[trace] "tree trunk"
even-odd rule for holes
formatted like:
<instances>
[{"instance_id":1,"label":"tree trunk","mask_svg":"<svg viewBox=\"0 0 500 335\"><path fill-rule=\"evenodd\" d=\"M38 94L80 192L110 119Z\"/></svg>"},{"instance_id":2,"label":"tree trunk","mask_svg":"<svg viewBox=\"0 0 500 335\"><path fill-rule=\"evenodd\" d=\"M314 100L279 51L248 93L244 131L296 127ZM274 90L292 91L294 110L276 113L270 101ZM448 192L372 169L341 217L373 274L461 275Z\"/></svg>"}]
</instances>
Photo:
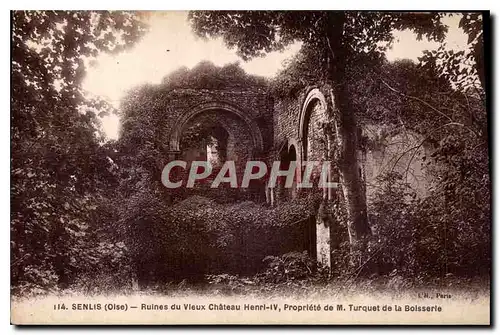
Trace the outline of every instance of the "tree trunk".
<instances>
[{"instance_id":1,"label":"tree trunk","mask_svg":"<svg viewBox=\"0 0 500 335\"><path fill-rule=\"evenodd\" d=\"M366 199L358 162L358 129L356 119L347 87L346 69L348 56L348 44L343 35L345 17L345 13L329 13L327 27L327 43L330 50L328 65L328 76L332 86L333 106L336 110L335 125L339 156L338 164L343 192L345 200L348 219L348 229L351 246L351 250L364 250L365 239L372 234L367 219Z\"/></svg>"}]
</instances>

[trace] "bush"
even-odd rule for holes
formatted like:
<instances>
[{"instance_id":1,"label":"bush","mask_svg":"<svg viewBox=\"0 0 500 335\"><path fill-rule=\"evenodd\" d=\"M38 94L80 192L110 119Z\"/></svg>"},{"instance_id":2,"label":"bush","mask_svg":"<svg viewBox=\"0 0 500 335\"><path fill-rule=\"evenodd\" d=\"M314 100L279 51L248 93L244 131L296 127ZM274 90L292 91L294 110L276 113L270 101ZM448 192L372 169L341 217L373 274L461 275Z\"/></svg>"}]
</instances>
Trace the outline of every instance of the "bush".
<instances>
[{"instance_id":1,"label":"bush","mask_svg":"<svg viewBox=\"0 0 500 335\"><path fill-rule=\"evenodd\" d=\"M225 227L220 236L229 237L222 249L223 256L219 260L220 264L225 264L224 268L218 270L248 275L254 274L264 269L265 264L261 261L268 255L278 255L297 250L309 250L311 239L309 225L316 222L310 219L316 215L317 199L312 195L302 198L298 198L282 204L274 208L268 208L263 204L256 204L250 201L227 205L224 209Z\"/></svg>"},{"instance_id":2,"label":"bush","mask_svg":"<svg viewBox=\"0 0 500 335\"><path fill-rule=\"evenodd\" d=\"M208 282L217 293L230 294L259 294L283 296L285 294L304 293L306 288L310 288L320 283L324 284L330 279L330 269L322 266L309 256L306 251L293 251L277 256L266 256L263 260L265 267L261 272L248 277L225 273L206 276Z\"/></svg>"},{"instance_id":3,"label":"bush","mask_svg":"<svg viewBox=\"0 0 500 335\"><path fill-rule=\"evenodd\" d=\"M254 274L263 269L265 265L262 261L266 255L281 254L295 250L307 250L309 241L307 234L311 216L315 215L316 201L313 195L285 203L275 208L268 208L263 204L258 204L250 201L228 204L222 204L210 199L199 196L190 197L174 205L170 206L149 191L133 197L127 211L123 213L123 224L128 227L129 235L128 244L136 269L144 285L150 277L152 282L162 282L187 278L194 280L202 280L207 273L223 273Z\"/></svg>"},{"instance_id":4,"label":"bush","mask_svg":"<svg viewBox=\"0 0 500 335\"><path fill-rule=\"evenodd\" d=\"M404 183L401 175L394 173L385 176L380 179L381 188L375 195L369 211L369 218L375 233L374 239L371 244L372 252L378 252L374 258L380 274L397 274L407 278L426 279L439 277L443 278L453 275L465 277L487 274L490 268L489 245L489 230L488 220L480 216L481 210L474 211L474 207L463 200L461 208L457 208L438 188L434 190L424 199L418 199L408 184ZM455 184L452 188L458 190L471 189L468 185ZM468 212L476 213L475 218Z\"/></svg>"},{"instance_id":5,"label":"bush","mask_svg":"<svg viewBox=\"0 0 500 335\"><path fill-rule=\"evenodd\" d=\"M378 270L381 274L387 274L396 269L400 272L408 276L413 276L417 270L416 265L416 247L417 229L413 217L413 213L417 204L416 195L407 183L403 183L401 174L395 173L391 173L379 177L378 181L381 186L375 193L373 201L370 206L369 215L370 222L375 233L375 237L370 246L371 252L376 252L380 249L376 258Z\"/></svg>"},{"instance_id":6,"label":"bush","mask_svg":"<svg viewBox=\"0 0 500 335\"><path fill-rule=\"evenodd\" d=\"M318 263L310 257L306 251L299 252L293 251L280 256L266 256L263 261L267 263L267 267L264 273L259 277L267 282L277 283L286 282L290 280L301 280L314 276L318 271Z\"/></svg>"}]
</instances>

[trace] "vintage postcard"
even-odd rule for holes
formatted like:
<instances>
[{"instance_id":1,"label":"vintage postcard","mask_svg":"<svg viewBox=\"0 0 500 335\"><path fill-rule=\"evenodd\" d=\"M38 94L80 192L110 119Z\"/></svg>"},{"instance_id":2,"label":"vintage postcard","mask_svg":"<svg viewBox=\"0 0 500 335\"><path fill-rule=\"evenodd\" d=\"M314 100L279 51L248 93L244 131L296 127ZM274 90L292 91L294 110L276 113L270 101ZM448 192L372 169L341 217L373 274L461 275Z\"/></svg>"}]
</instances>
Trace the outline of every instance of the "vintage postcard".
<instances>
[{"instance_id":1,"label":"vintage postcard","mask_svg":"<svg viewBox=\"0 0 500 335\"><path fill-rule=\"evenodd\" d=\"M29 11L11 11L11 265L11 323L17 325L289 324L394 325L490 325L491 227L491 194L489 136L489 12L313 11Z\"/></svg>"}]
</instances>

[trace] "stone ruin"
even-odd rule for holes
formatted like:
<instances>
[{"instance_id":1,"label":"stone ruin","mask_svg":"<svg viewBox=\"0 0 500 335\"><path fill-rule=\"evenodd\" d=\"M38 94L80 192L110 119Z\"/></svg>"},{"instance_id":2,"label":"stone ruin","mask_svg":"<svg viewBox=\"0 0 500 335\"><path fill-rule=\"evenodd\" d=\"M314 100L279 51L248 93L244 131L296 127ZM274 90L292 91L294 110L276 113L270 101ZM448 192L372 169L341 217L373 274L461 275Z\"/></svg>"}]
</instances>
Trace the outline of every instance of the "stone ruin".
<instances>
[{"instance_id":1,"label":"stone ruin","mask_svg":"<svg viewBox=\"0 0 500 335\"><path fill-rule=\"evenodd\" d=\"M238 175L242 175L246 161L257 160L268 162L279 160L285 164L294 160L298 166L305 161L322 161L328 158L328 141L324 127L329 121L329 111L335 110L327 90L319 87L310 87L303 90L297 97L283 98L274 97L263 87L248 87L246 88L206 89L191 89L179 88L168 91L168 103L164 107L164 116L161 121L163 147L168 160L184 160L188 162L196 160L207 160L216 168L228 160L235 161ZM414 134L395 132L380 125L372 124L361 127L360 134L377 145L359 149L360 173L365 185L365 190L368 204L377 186L376 180L379 175L392 169L396 171L405 172L409 182L419 193L424 194L429 182L419 157L425 154L423 146L412 158L400 154L406 148L422 141L420 137ZM309 251L320 263L331 267L331 229L319 215L311 231L315 231L314 245L310 246ZM264 182L255 186L252 190L255 201L267 202L271 206L275 206L282 202L297 196L297 189L293 187L288 189L278 187L271 189L267 188ZM330 201L336 201L329 191L325 196ZM251 192L242 188L241 192ZM335 180L334 174L328 177ZM195 138L188 138L196 133Z\"/></svg>"}]
</instances>

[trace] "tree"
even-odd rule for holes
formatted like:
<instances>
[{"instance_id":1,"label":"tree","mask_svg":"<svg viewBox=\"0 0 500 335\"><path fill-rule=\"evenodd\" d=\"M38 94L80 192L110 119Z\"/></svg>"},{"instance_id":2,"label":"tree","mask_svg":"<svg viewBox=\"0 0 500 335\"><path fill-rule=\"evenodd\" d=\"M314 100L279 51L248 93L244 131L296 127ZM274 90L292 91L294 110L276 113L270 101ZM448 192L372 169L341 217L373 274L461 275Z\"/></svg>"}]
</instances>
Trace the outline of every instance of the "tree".
<instances>
[{"instance_id":1,"label":"tree","mask_svg":"<svg viewBox=\"0 0 500 335\"><path fill-rule=\"evenodd\" d=\"M486 87L484 53L484 40L483 27L487 27L488 22L483 13L462 13L460 18L459 25L468 36L467 45L463 50L456 51L447 49L443 43L438 49L424 52L424 56L420 58L419 62L422 66L433 67L441 77L445 78L453 83L454 87L458 90L464 91L473 89L476 94L485 98Z\"/></svg>"},{"instance_id":2,"label":"tree","mask_svg":"<svg viewBox=\"0 0 500 335\"><path fill-rule=\"evenodd\" d=\"M423 35L435 40L443 40L447 28L440 23L440 15L436 13L398 13L376 12L290 11L285 12L275 11L220 11L216 12L204 11L194 11L188 15L195 33L203 37L222 36L229 48L236 47L240 56L246 60L252 57L261 56L273 50L281 50L287 45L299 39L310 50L315 50L322 68L326 73L326 79L331 87L331 98L336 110L332 118L335 126L330 128L337 129L336 137L340 155L338 163L348 215L348 228L352 247L357 248L365 243L358 243L370 235L370 228L368 224L365 198L357 161L358 143L358 126L353 107L352 96L348 88L348 70L368 57L380 57L385 49L393 40L392 30L397 29L413 29L421 39Z\"/></svg>"},{"instance_id":3,"label":"tree","mask_svg":"<svg viewBox=\"0 0 500 335\"><path fill-rule=\"evenodd\" d=\"M473 67L484 91L486 89L484 55L485 52L484 47L484 28L488 21L484 18L482 13L463 13L459 25L468 36L468 43L472 52L471 55L474 60Z\"/></svg>"},{"instance_id":4,"label":"tree","mask_svg":"<svg viewBox=\"0 0 500 335\"><path fill-rule=\"evenodd\" d=\"M137 20L133 14L124 12L58 11L13 11L11 15L12 25L11 47L12 52L11 73L11 209L12 285L44 289L55 284L65 286L78 275L100 266L94 250L113 212L109 207L110 192L116 184L113 165L109 159L110 145L105 144L98 117L113 110L104 101L90 97L83 91L82 82L88 62L102 52L118 52L131 45L145 30L145 26Z\"/></svg>"}]
</instances>

